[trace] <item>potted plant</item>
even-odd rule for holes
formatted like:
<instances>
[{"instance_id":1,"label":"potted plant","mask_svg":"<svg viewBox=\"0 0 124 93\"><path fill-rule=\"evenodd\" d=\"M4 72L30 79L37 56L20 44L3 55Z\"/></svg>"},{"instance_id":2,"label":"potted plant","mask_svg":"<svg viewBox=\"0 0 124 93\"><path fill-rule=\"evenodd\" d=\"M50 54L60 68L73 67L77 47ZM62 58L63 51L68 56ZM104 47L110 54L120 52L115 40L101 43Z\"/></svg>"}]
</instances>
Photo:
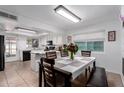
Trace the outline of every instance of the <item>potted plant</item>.
<instances>
[{"instance_id":1,"label":"potted plant","mask_svg":"<svg viewBox=\"0 0 124 93\"><path fill-rule=\"evenodd\" d=\"M69 51L70 55L70 59L72 59L73 61L74 57L74 56L78 50L78 46L76 44L72 43L71 43L68 45L64 44L63 46L65 51Z\"/></svg>"}]
</instances>

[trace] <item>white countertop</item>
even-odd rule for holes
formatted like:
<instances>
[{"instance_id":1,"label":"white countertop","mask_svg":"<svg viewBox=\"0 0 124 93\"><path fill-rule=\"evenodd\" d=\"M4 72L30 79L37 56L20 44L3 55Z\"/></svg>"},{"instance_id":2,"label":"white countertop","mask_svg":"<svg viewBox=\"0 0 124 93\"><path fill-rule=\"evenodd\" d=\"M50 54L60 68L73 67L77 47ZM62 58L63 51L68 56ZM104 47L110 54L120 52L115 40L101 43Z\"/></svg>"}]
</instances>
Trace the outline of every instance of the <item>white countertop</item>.
<instances>
[{"instance_id":1,"label":"white countertop","mask_svg":"<svg viewBox=\"0 0 124 93\"><path fill-rule=\"evenodd\" d=\"M47 52L51 52L56 50L45 51L43 50L31 50L31 53L34 54L45 54ZM60 51L55 51L58 52Z\"/></svg>"},{"instance_id":2,"label":"white countertop","mask_svg":"<svg viewBox=\"0 0 124 93\"><path fill-rule=\"evenodd\" d=\"M45 54L45 51L43 50L31 50L31 53L34 54Z\"/></svg>"}]
</instances>

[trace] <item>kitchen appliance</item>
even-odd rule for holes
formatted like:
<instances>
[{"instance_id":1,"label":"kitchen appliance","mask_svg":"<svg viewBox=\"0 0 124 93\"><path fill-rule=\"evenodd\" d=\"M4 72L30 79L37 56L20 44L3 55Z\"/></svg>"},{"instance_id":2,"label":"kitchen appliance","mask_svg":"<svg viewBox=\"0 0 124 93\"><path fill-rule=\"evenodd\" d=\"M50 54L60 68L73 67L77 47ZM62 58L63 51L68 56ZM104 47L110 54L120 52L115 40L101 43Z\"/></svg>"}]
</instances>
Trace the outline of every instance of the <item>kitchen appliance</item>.
<instances>
[{"instance_id":1,"label":"kitchen appliance","mask_svg":"<svg viewBox=\"0 0 124 93\"><path fill-rule=\"evenodd\" d=\"M53 45L53 41L52 40L48 40L50 41L47 41L47 46L48 50L54 50L55 49L55 45Z\"/></svg>"}]
</instances>

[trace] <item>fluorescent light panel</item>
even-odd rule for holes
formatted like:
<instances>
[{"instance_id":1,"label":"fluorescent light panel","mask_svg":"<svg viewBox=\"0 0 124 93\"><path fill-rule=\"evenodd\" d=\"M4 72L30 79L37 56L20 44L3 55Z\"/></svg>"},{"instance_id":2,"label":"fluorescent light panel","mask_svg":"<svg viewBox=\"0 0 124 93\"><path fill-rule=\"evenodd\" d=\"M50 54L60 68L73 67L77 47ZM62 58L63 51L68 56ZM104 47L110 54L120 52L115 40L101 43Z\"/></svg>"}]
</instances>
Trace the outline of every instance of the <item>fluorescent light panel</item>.
<instances>
[{"instance_id":1,"label":"fluorescent light panel","mask_svg":"<svg viewBox=\"0 0 124 93\"><path fill-rule=\"evenodd\" d=\"M48 35L48 33L42 33L37 35L40 35L38 36Z\"/></svg>"},{"instance_id":2,"label":"fluorescent light panel","mask_svg":"<svg viewBox=\"0 0 124 93\"><path fill-rule=\"evenodd\" d=\"M17 27L16 29L19 31L27 33L37 34L36 33L34 30L29 30L31 29Z\"/></svg>"},{"instance_id":3,"label":"fluorescent light panel","mask_svg":"<svg viewBox=\"0 0 124 93\"><path fill-rule=\"evenodd\" d=\"M54 9L56 13L57 13L70 20L76 23L81 21L81 18L80 18L66 8L63 6L62 5L58 6L58 7Z\"/></svg>"},{"instance_id":4,"label":"fluorescent light panel","mask_svg":"<svg viewBox=\"0 0 124 93\"><path fill-rule=\"evenodd\" d=\"M39 36L37 37L42 36L48 35L49 34L45 32L43 33L31 33L33 32L29 33L30 32L27 33L26 31L22 30L18 31L20 30L17 31L17 30L13 31L6 31L6 33L15 34L23 35L30 36Z\"/></svg>"},{"instance_id":5,"label":"fluorescent light panel","mask_svg":"<svg viewBox=\"0 0 124 93\"><path fill-rule=\"evenodd\" d=\"M19 31L6 31L6 33L13 34L23 35L28 36L34 36L34 34L30 33L23 32Z\"/></svg>"}]
</instances>

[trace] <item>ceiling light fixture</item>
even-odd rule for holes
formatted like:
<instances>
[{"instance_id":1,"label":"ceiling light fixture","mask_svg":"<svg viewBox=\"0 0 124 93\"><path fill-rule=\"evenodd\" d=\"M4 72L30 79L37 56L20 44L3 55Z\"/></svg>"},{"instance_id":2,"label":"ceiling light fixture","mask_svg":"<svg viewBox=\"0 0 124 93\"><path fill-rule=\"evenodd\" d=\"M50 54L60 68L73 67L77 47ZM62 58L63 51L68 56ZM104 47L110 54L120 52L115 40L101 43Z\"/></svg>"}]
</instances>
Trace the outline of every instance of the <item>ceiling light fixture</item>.
<instances>
[{"instance_id":1,"label":"ceiling light fixture","mask_svg":"<svg viewBox=\"0 0 124 93\"><path fill-rule=\"evenodd\" d=\"M63 6L61 5L60 5L54 9L56 13L57 13L72 21L76 23L81 21L81 18L80 18L69 10Z\"/></svg>"},{"instance_id":2,"label":"ceiling light fixture","mask_svg":"<svg viewBox=\"0 0 124 93\"><path fill-rule=\"evenodd\" d=\"M48 35L48 33L44 33L46 32L39 34L38 33L39 36Z\"/></svg>"},{"instance_id":3,"label":"ceiling light fixture","mask_svg":"<svg viewBox=\"0 0 124 93\"><path fill-rule=\"evenodd\" d=\"M31 33L27 33L19 31L6 31L6 33L11 34L21 35L28 36L33 36L35 35Z\"/></svg>"},{"instance_id":4,"label":"ceiling light fixture","mask_svg":"<svg viewBox=\"0 0 124 93\"><path fill-rule=\"evenodd\" d=\"M19 27L14 28L22 32L25 32L35 34L36 34L36 31L31 29L30 29Z\"/></svg>"}]
</instances>

